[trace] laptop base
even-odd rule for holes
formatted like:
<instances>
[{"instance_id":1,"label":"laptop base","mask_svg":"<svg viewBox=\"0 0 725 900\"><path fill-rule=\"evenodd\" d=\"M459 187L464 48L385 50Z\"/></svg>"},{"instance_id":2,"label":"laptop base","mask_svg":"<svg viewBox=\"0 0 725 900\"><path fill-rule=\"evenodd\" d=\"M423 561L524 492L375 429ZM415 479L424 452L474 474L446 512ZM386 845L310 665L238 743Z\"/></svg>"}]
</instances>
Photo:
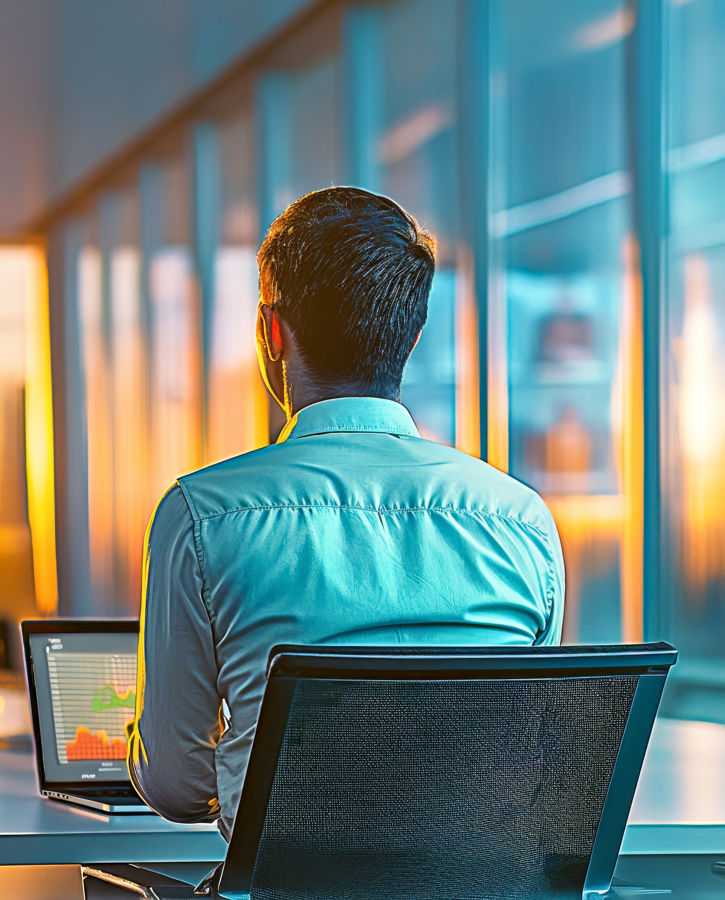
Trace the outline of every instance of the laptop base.
<instances>
[{"instance_id":1,"label":"laptop base","mask_svg":"<svg viewBox=\"0 0 725 900\"><path fill-rule=\"evenodd\" d=\"M93 809L108 814L152 814L156 813L139 799L127 798L109 798L91 797L80 794L65 793L56 791L42 790L42 795L49 799Z\"/></svg>"}]
</instances>

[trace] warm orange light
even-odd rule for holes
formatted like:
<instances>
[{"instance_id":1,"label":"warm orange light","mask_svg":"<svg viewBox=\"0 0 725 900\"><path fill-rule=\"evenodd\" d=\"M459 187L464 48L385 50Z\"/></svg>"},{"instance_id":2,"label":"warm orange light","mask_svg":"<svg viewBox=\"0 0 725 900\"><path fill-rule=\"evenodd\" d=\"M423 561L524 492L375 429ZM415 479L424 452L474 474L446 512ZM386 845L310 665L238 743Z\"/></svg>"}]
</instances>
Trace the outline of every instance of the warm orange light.
<instances>
[{"instance_id":1,"label":"warm orange light","mask_svg":"<svg viewBox=\"0 0 725 900\"><path fill-rule=\"evenodd\" d=\"M623 269L621 318L617 376L613 386L613 407L620 414L615 416L615 446L623 500L620 572L623 641L641 642L643 634L643 560L644 422L642 307L642 288L639 261L639 248L634 236L628 236L623 246Z\"/></svg>"},{"instance_id":2,"label":"warm orange light","mask_svg":"<svg viewBox=\"0 0 725 900\"><path fill-rule=\"evenodd\" d=\"M26 288L26 380L25 399L28 512L33 554L33 567L37 610L45 615L56 612L58 596L56 562L53 425L48 287L45 257L40 248L27 248L14 252L25 253L27 271Z\"/></svg>"},{"instance_id":3,"label":"warm orange light","mask_svg":"<svg viewBox=\"0 0 725 900\"><path fill-rule=\"evenodd\" d=\"M481 452L480 427L480 387L478 325L478 310L473 284L473 267L470 253L462 251L459 256L457 286L455 304L455 352L456 386L455 444L457 448L474 456L479 457Z\"/></svg>"},{"instance_id":4,"label":"warm orange light","mask_svg":"<svg viewBox=\"0 0 725 900\"><path fill-rule=\"evenodd\" d=\"M507 316L505 272L501 269L496 269L490 280L489 287L487 352L488 356L487 403L487 459L489 463L502 471L507 472L509 467L509 392Z\"/></svg>"}]
</instances>

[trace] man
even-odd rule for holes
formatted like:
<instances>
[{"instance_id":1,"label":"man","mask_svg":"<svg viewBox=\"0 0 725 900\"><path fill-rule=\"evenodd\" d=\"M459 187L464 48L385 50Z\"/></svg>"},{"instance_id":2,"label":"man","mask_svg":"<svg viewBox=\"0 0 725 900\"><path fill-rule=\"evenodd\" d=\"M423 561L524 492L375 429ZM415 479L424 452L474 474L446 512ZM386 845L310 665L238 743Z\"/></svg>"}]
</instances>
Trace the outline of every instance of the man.
<instances>
[{"instance_id":1,"label":"man","mask_svg":"<svg viewBox=\"0 0 725 900\"><path fill-rule=\"evenodd\" d=\"M276 643L370 644L555 644L561 639L564 572L558 533L544 504L534 492L474 457L421 438L400 399L402 371L425 322L434 265L434 241L392 200L355 188L331 188L309 194L292 204L272 225L258 254L261 296L256 338L262 377L288 418L278 443L179 478L161 500L148 526L145 548L136 718L129 741L129 771L139 792L162 816L184 822L221 817L221 832L229 836L264 690L267 655ZM230 721L223 720L222 700L229 706Z\"/></svg>"}]
</instances>

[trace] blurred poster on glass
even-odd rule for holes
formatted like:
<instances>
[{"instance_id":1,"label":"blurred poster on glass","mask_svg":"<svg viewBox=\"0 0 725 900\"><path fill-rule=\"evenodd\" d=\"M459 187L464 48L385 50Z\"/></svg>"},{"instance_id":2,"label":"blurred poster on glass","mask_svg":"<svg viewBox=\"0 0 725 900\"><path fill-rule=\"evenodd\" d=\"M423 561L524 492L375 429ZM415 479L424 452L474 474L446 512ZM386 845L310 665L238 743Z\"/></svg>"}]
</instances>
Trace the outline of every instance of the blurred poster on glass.
<instances>
[{"instance_id":1,"label":"blurred poster on glass","mask_svg":"<svg viewBox=\"0 0 725 900\"><path fill-rule=\"evenodd\" d=\"M564 638L568 642L636 640L641 639L642 594L641 477L641 327L638 317L641 302L632 221L626 123L625 50L634 22L629 6L613 0L551 6L531 0L499 0L492 5L496 39L492 51L492 264L489 321L489 460L541 492L551 508L561 535L568 572Z\"/></svg>"}]
</instances>

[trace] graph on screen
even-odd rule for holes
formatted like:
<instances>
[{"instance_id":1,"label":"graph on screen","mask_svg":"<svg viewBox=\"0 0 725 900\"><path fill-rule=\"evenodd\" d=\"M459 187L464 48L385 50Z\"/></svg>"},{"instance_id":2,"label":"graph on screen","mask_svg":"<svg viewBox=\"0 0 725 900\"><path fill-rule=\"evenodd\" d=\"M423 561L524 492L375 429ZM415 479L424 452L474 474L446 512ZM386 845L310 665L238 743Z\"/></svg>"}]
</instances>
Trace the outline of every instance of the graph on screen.
<instances>
[{"instance_id":1,"label":"graph on screen","mask_svg":"<svg viewBox=\"0 0 725 900\"><path fill-rule=\"evenodd\" d=\"M58 760L61 764L82 760L122 760L126 754L126 724L133 719L135 703L136 657L135 653L90 653L49 651L47 655L53 717Z\"/></svg>"}]
</instances>

